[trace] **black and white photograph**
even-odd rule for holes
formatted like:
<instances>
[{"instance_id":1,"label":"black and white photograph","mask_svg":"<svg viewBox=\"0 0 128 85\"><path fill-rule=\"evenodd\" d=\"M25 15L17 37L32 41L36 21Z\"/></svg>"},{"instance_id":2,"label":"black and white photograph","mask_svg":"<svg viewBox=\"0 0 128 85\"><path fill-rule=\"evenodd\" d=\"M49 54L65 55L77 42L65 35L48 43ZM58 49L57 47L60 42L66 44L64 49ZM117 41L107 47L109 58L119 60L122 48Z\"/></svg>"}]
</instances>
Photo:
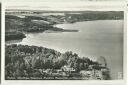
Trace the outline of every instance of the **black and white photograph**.
<instances>
[{"instance_id":1,"label":"black and white photograph","mask_svg":"<svg viewBox=\"0 0 128 85\"><path fill-rule=\"evenodd\" d=\"M85 6L82 4L77 7L72 6L68 4L69 5L57 4L59 5L39 4L34 4L20 5L14 4L16 5L7 5L5 11L5 69L5 80L123 80L123 60L124 56L123 52L124 40L123 36L124 34L124 11L114 10L89 10L90 6Z\"/></svg>"}]
</instances>

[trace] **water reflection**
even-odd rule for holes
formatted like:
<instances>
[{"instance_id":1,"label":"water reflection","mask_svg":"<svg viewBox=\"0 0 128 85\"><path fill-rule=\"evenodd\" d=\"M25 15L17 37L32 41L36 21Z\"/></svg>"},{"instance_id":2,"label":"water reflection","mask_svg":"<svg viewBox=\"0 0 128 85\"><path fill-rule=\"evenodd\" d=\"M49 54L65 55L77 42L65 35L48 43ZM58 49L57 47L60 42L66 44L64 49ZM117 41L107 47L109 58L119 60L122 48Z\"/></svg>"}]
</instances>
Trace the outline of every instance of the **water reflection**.
<instances>
[{"instance_id":1,"label":"water reflection","mask_svg":"<svg viewBox=\"0 0 128 85\"><path fill-rule=\"evenodd\" d=\"M14 44L22 42L23 39L18 39L20 40L10 40L5 42L7 45Z\"/></svg>"}]
</instances>

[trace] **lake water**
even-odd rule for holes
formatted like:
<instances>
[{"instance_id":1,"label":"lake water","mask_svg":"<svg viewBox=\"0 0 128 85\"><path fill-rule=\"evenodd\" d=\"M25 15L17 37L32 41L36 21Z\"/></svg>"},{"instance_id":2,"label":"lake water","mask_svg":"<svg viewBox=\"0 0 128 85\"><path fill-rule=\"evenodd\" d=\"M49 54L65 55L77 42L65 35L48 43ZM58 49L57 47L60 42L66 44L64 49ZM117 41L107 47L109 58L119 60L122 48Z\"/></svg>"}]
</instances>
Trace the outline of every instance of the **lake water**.
<instances>
[{"instance_id":1,"label":"lake water","mask_svg":"<svg viewBox=\"0 0 128 85\"><path fill-rule=\"evenodd\" d=\"M34 33L25 35L28 36L21 41L22 42L18 42L18 44L28 45L32 45L41 46L54 49L61 52L71 51L78 54L81 57L88 57L92 59L96 60L98 57L103 56L106 58L109 69L110 67L111 75L112 79L118 79L118 72L123 72L123 20L98 20L94 21L89 21L79 22L71 24L58 24L54 26L65 29L75 29L80 31L78 32L68 32L50 33Z\"/></svg>"}]
</instances>

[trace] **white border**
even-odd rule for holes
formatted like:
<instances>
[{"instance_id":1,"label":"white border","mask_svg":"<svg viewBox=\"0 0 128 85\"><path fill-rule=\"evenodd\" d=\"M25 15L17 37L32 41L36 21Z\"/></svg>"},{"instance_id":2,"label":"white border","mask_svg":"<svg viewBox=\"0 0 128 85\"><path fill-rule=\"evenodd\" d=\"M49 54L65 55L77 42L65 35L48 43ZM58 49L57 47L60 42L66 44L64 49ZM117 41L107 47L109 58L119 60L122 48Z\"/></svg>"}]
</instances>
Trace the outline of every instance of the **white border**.
<instances>
[{"instance_id":1,"label":"white border","mask_svg":"<svg viewBox=\"0 0 128 85\"><path fill-rule=\"evenodd\" d=\"M127 47L126 43L127 45L126 41L127 37L126 31L127 31L126 25L127 26L126 20L127 22L126 17L126 10L125 3L120 4L122 5L122 8L118 10L121 10L119 11L124 11L124 15L125 13L124 18L124 63L123 61L124 67L124 79L122 80L98 80L100 81L96 80L5 80L4 74L5 70L4 67L5 69L5 5L7 4L3 3L2 4L2 24L1 24L2 26L1 37L2 35L1 40L2 38L1 47L2 48L1 51L2 51L1 54L2 61L1 62L2 64L1 69L2 67L1 72L1 84L4 85L38 85L36 84L40 85L44 84L42 85L79 85L77 84L82 85L126 85L126 81L127 77L126 70L127 55L126 52L127 54L126 45ZM94 4L98 6L100 4L105 4L103 5L111 3L112 4L118 4L120 3L112 2L106 2L108 3L104 2L92 3L88 2L92 5ZM107 8L103 9L101 10L107 10L105 9ZM114 9L116 10L118 9L115 9L114 7L113 11ZM89 4L88 3L85 3L85 4ZM34 2L32 3L33 5L34 3ZM40 2L35 2L37 3L38 3ZM25 3L24 1L23 3Z\"/></svg>"},{"instance_id":2,"label":"white border","mask_svg":"<svg viewBox=\"0 0 128 85\"><path fill-rule=\"evenodd\" d=\"M2 22L1 27L2 27L1 32L1 84L2 84L4 79L4 75L2 74L4 74L4 70L5 66L4 67L5 63L4 65L5 59L5 53L4 55L5 51L5 48L4 50L5 46L5 9L4 11L5 7L4 9L4 3L2 3L1 6L2 10L1 8L2 12L1 15L2 13L1 17L2 21L1 19Z\"/></svg>"}]
</instances>

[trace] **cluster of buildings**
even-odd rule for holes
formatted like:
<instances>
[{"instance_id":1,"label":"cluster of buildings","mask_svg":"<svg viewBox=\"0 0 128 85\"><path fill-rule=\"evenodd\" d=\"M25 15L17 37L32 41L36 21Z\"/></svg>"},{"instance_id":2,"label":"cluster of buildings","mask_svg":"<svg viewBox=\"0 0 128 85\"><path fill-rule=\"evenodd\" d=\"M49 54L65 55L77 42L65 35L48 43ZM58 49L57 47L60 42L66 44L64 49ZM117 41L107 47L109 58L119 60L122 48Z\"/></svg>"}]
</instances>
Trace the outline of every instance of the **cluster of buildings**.
<instances>
[{"instance_id":1,"label":"cluster of buildings","mask_svg":"<svg viewBox=\"0 0 128 85\"><path fill-rule=\"evenodd\" d=\"M75 69L65 65L66 66L64 66L60 69L42 69L44 70L40 69L40 73L44 74L42 75L46 74L51 77L54 77L54 79L59 78L67 77L65 78L69 79L78 79L83 80L81 79L88 80L104 80L105 76L104 78L105 75L103 75L103 72L108 72L108 69L104 68L100 70L93 69L91 70L82 70L79 72L78 73Z\"/></svg>"}]
</instances>

